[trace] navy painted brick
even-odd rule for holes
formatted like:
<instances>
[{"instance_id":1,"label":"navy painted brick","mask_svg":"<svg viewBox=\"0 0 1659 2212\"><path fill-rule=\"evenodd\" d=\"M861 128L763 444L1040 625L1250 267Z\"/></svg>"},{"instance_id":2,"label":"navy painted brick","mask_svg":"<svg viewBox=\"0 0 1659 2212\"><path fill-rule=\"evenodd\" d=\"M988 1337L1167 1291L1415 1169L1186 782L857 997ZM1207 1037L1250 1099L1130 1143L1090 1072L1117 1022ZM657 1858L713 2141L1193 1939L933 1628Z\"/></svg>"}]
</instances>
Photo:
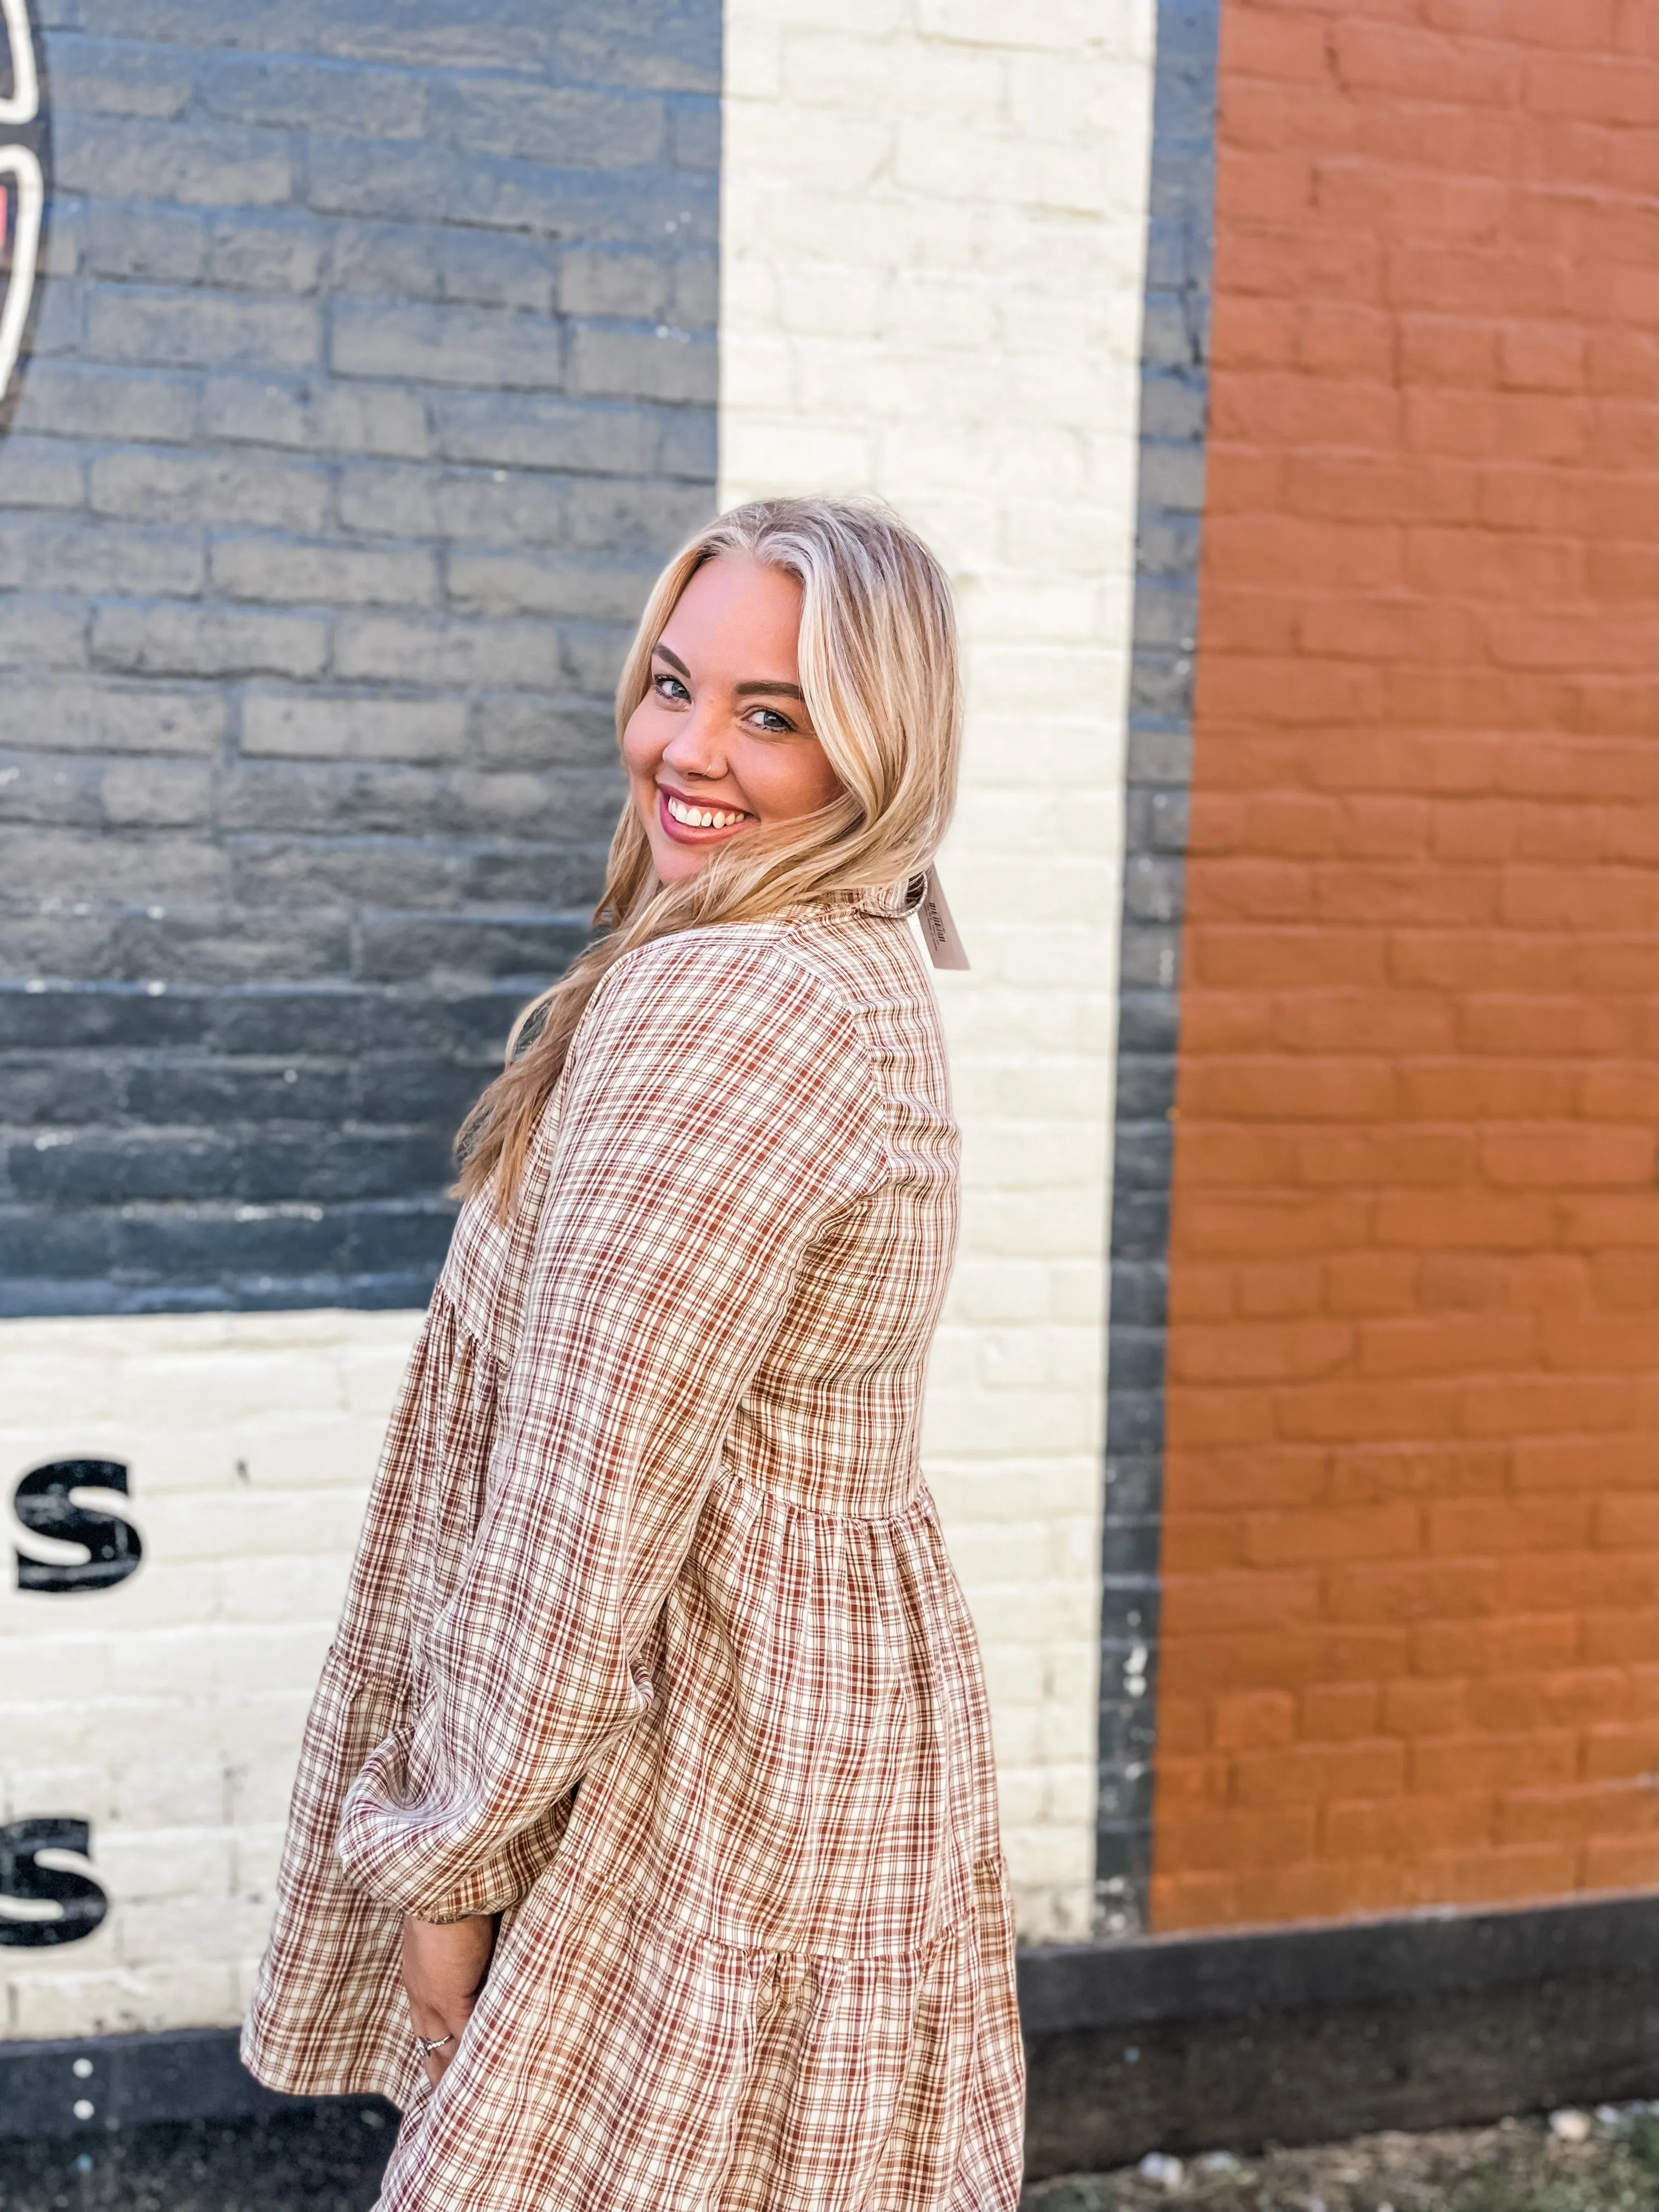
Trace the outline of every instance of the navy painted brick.
<instances>
[{"instance_id":1,"label":"navy painted brick","mask_svg":"<svg viewBox=\"0 0 1659 2212\"><path fill-rule=\"evenodd\" d=\"M40 0L56 161L40 325L0 456L0 1312L418 1303L447 1236L448 1136L495 1066L514 1010L580 945L620 796L608 699L632 621L661 558L713 509L720 0Z\"/></svg>"},{"instance_id":2,"label":"navy painted brick","mask_svg":"<svg viewBox=\"0 0 1659 2212\"><path fill-rule=\"evenodd\" d=\"M1179 934L1183 907L1200 530L1204 483L1218 0L1158 0L1141 406L1137 558L1125 796L1126 831L1109 1328L1096 1885L1097 1933L1117 1938L1142 1931L1151 1860L1169 1218L1179 1008Z\"/></svg>"},{"instance_id":3,"label":"navy painted brick","mask_svg":"<svg viewBox=\"0 0 1659 2212\"><path fill-rule=\"evenodd\" d=\"M441 1257L450 1211L443 1199L448 1133L499 1060L501 1040L521 991L411 994L350 988L186 991L83 985L50 990L0 988L0 1247L6 1257L0 1312L148 1310L329 1302L390 1304L419 1300Z\"/></svg>"}]
</instances>

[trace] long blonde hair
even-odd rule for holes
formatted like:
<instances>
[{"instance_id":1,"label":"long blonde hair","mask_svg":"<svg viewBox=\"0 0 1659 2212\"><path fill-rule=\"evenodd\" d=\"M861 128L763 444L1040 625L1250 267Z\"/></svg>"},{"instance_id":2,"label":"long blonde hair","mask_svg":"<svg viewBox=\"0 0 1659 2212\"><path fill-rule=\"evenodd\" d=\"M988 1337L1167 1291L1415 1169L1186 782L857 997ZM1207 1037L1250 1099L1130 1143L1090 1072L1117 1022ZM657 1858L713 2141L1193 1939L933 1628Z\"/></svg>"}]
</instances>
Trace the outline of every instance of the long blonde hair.
<instances>
[{"instance_id":1,"label":"long blonde hair","mask_svg":"<svg viewBox=\"0 0 1659 2212\"><path fill-rule=\"evenodd\" d=\"M618 822L593 922L606 933L577 957L561 981L522 1011L508 1040L505 1067L477 1101L457 1136L459 1196L494 1182L500 1214L508 1215L533 1130L563 1067L579 1019L605 975L623 954L669 933L703 925L759 919L835 895L888 886L927 868L942 839L954 803L960 744L961 689L955 618L948 583L936 556L896 516L874 502L823 497L760 501L734 508L699 532L668 563L652 592L622 671L615 701L618 742L649 686L652 653L689 580L708 562L727 555L748 558L793 576L803 591L799 673L811 721L842 788L817 812L718 848L695 877L668 885L656 877L646 833L630 797Z\"/></svg>"}]
</instances>

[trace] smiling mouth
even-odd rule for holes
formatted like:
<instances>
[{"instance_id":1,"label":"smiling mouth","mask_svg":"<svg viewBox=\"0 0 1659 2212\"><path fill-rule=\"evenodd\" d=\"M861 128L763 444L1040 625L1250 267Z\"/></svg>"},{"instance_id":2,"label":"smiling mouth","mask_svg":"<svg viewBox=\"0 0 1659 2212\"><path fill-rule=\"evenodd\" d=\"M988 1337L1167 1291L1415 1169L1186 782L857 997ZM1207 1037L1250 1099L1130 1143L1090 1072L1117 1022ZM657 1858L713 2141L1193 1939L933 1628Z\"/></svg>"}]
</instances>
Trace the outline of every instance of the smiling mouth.
<instances>
[{"instance_id":1,"label":"smiling mouth","mask_svg":"<svg viewBox=\"0 0 1659 2212\"><path fill-rule=\"evenodd\" d=\"M744 811L697 805L659 786L660 814L672 835L674 831L707 834L731 830L755 818Z\"/></svg>"}]
</instances>

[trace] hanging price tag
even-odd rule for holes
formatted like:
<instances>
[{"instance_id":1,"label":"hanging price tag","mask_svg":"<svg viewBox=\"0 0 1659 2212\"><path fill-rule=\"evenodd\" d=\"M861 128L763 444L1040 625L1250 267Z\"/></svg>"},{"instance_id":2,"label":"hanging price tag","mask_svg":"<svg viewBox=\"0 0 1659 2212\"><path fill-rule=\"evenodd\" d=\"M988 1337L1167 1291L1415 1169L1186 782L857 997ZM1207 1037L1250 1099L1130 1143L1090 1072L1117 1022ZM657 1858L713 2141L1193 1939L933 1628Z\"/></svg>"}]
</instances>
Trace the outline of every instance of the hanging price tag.
<instances>
[{"instance_id":1,"label":"hanging price tag","mask_svg":"<svg viewBox=\"0 0 1659 2212\"><path fill-rule=\"evenodd\" d=\"M944 894L937 869L929 869L922 898L916 912L933 968L940 969L968 970L970 963Z\"/></svg>"}]
</instances>

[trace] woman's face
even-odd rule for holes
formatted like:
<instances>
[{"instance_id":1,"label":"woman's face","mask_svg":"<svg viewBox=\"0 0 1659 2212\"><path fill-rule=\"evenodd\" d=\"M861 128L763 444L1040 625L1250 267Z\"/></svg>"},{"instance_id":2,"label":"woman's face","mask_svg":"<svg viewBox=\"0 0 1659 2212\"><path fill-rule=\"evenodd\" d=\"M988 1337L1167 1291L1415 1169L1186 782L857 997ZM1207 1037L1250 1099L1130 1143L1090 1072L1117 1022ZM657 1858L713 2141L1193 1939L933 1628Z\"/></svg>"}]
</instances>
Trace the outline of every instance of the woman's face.
<instances>
[{"instance_id":1,"label":"woman's face","mask_svg":"<svg viewBox=\"0 0 1659 2212\"><path fill-rule=\"evenodd\" d=\"M827 805L841 787L808 719L799 683L798 650L803 593L793 577L741 556L724 556L705 563L685 588L653 653L649 689L626 726L622 746L634 804L647 836L658 876L665 884L683 880L701 870L711 851L761 828L799 819Z\"/></svg>"}]
</instances>

